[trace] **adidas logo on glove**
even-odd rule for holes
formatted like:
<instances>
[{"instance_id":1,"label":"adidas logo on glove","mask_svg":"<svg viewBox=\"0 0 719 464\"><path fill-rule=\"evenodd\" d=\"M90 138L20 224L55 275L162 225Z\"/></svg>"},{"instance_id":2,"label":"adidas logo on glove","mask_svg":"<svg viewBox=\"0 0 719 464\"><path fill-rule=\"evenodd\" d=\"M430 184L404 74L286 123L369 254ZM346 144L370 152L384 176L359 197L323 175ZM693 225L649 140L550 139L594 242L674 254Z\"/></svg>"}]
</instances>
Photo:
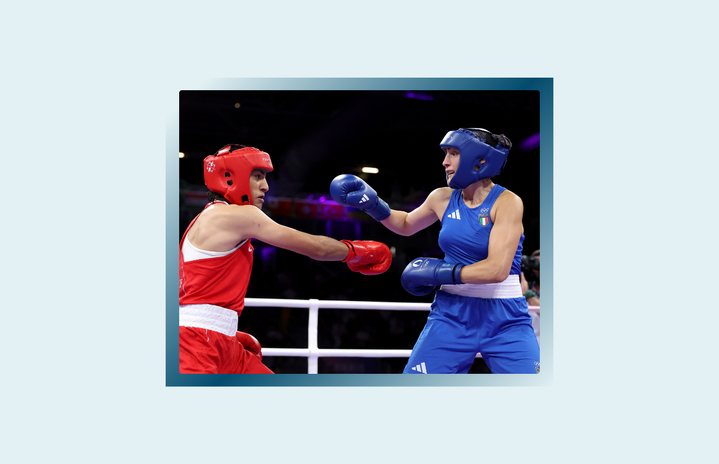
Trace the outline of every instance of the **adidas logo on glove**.
<instances>
[{"instance_id":1,"label":"adidas logo on glove","mask_svg":"<svg viewBox=\"0 0 719 464\"><path fill-rule=\"evenodd\" d=\"M360 204L361 204L369 200L368 196L365 193L359 203Z\"/></svg>"}]
</instances>

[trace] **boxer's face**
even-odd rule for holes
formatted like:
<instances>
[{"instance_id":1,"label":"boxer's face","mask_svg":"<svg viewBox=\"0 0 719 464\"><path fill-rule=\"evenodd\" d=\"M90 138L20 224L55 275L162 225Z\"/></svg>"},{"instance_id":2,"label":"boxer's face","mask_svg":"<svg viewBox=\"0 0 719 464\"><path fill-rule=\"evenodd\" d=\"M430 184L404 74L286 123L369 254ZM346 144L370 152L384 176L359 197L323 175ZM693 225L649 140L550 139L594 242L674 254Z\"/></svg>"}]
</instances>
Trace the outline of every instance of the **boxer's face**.
<instances>
[{"instance_id":1,"label":"boxer's face","mask_svg":"<svg viewBox=\"0 0 719 464\"><path fill-rule=\"evenodd\" d=\"M443 165L445 169L447 183L449 184L450 181L454 175L458 166L459 166L460 153L458 149L451 147L449 147L444 150L445 152L445 157L443 161Z\"/></svg>"},{"instance_id":2,"label":"boxer's face","mask_svg":"<svg viewBox=\"0 0 719 464\"><path fill-rule=\"evenodd\" d=\"M251 172L250 179L250 187L253 200L253 205L260 209L261 209L264 202L264 194L270 189L266 177L266 172L259 169L255 169Z\"/></svg>"}]
</instances>

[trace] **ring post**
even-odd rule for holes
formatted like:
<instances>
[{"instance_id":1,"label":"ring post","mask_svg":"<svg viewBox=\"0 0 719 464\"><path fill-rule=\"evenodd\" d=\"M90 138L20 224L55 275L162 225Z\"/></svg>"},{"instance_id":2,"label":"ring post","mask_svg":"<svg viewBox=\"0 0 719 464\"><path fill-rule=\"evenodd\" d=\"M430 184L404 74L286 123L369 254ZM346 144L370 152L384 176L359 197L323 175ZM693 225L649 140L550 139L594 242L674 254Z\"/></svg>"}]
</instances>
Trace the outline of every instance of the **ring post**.
<instances>
[{"instance_id":1,"label":"ring post","mask_svg":"<svg viewBox=\"0 0 719 464\"><path fill-rule=\"evenodd\" d=\"M318 322L319 300L315 299L310 299L308 323L308 345L309 349L308 362L308 374L318 374Z\"/></svg>"}]
</instances>

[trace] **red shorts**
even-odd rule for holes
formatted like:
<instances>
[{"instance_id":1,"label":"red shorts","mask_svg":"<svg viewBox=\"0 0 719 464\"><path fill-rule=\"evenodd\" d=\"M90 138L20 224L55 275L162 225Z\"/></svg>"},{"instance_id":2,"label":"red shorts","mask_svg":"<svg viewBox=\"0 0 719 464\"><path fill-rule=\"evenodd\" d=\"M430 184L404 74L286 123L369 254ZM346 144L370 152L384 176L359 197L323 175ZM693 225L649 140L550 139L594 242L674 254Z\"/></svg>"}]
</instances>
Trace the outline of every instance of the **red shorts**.
<instances>
[{"instance_id":1,"label":"red shorts","mask_svg":"<svg viewBox=\"0 0 719 464\"><path fill-rule=\"evenodd\" d=\"M179 326L179 373L260 374L273 374L253 353L244 349L236 337L226 335L212 330L201 328Z\"/></svg>"}]
</instances>

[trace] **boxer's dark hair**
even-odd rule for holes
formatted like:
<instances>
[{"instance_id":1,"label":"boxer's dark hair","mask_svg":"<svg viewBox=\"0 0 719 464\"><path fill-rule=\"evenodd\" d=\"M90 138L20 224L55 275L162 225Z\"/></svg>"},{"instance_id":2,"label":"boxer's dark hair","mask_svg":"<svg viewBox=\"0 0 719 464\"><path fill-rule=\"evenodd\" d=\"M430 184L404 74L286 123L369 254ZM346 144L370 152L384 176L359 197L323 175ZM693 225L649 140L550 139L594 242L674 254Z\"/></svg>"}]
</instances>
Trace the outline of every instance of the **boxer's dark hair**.
<instances>
[{"instance_id":1,"label":"boxer's dark hair","mask_svg":"<svg viewBox=\"0 0 719 464\"><path fill-rule=\"evenodd\" d=\"M223 201L227 203L231 203L221 195L211 191L208 191L208 198L209 202L219 201Z\"/></svg>"},{"instance_id":2,"label":"boxer's dark hair","mask_svg":"<svg viewBox=\"0 0 719 464\"><path fill-rule=\"evenodd\" d=\"M512 143L506 135L502 134L492 134L487 131L485 132L473 129L465 129L473 133L482 139L486 139L488 132L493 140L489 140L488 144L492 146L500 145L510 150L512 147Z\"/></svg>"}]
</instances>

